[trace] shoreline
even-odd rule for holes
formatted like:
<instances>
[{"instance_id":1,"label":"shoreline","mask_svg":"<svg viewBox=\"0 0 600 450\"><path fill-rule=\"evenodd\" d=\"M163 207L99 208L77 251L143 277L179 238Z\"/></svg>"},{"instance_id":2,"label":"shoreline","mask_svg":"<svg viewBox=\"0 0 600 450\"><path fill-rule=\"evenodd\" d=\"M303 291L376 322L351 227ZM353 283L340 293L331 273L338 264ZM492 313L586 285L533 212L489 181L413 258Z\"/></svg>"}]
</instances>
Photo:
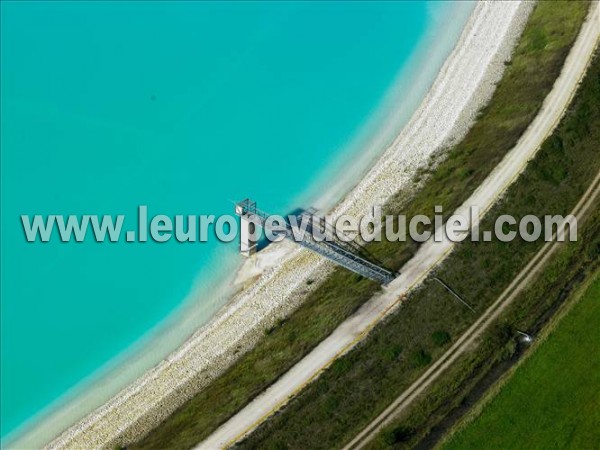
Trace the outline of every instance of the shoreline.
<instances>
[{"instance_id":1,"label":"shoreline","mask_svg":"<svg viewBox=\"0 0 600 450\"><path fill-rule=\"evenodd\" d=\"M49 436L37 442L48 442L63 429L92 412L180 347L201 328L208 325L232 303L233 298L267 268L277 263L270 256L266 263L260 262L248 273L237 253L215 251L208 266L219 266L219 270L202 271L192 282L190 291L175 310L123 350L1 439L3 443L21 442L29 434L35 432ZM355 185L387 148L387 144L397 136L395 130L403 127L426 94L444 61L453 48L474 6L458 2L430 10L431 24L401 70L384 93L373 113L356 131L340 155L327 162L306 188L299 193L287 207L308 204L322 208L331 208ZM451 43L440 43L439 35ZM406 97L400 95L411 88ZM439 23L442 18L447 19L443 24ZM421 78L416 82L417 72ZM50 427L59 431L48 431ZM335 186L331 187L332 176Z\"/></svg>"},{"instance_id":2,"label":"shoreline","mask_svg":"<svg viewBox=\"0 0 600 450\"><path fill-rule=\"evenodd\" d=\"M313 207L322 212L327 212L338 205L356 186L372 168L397 138L419 108L430 90L445 62L458 43L461 35L475 7L474 3L457 2L438 7L430 13L432 25L413 51L402 70L398 74L380 101L380 105L360 128L343 153L331 161L318 176L315 182L310 184L294 201L287 209L292 209L300 204Z\"/></svg>"},{"instance_id":3,"label":"shoreline","mask_svg":"<svg viewBox=\"0 0 600 450\"><path fill-rule=\"evenodd\" d=\"M171 411L217 376L261 338L263 329L294 310L309 291L305 283L308 278L318 281L315 272L328 273L331 264L304 250L297 249L292 243L280 243L265 250L255 258L245 263L236 278L236 283L251 286L226 304L213 318L178 349L123 391L50 444L53 449L71 446L109 446L122 440L130 441L166 417L165 411ZM495 82L501 77L504 60L508 58L518 35L515 14L505 14L504 22L491 14L487 5L477 5L468 22L458 43L444 64L433 86L408 124L365 176L334 210L334 214L365 211L373 201L392 194L410 183L415 172L429 161L429 156L463 137L475 117L477 110L491 98ZM456 65L470 50L483 68L474 76L467 78ZM495 29L493 44L473 48L476 33L487 26ZM448 118L448 111L435 113L440 101L452 103L454 115ZM419 142L419 127L424 127L437 136ZM462 81L463 85L459 92L448 93L452 86ZM96 432L84 436L83 431L92 429ZM406 142L412 145L406 151ZM147 395L151 388L152 398ZM311 289L320 284L315 282Z\"/></svg>"}]
</instances>

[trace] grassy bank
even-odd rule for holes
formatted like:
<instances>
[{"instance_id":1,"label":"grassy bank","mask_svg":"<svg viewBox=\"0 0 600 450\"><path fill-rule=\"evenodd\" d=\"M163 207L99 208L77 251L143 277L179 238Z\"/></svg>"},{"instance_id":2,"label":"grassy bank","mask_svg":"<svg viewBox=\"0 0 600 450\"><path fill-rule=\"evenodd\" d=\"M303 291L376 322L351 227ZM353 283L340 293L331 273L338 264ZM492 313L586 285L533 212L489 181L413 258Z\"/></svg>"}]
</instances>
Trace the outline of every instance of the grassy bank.
<instances>
[{"instance_id":1,"label":"grassy bank","mask_svg":"<svg viewBox=\"0 0 600 450\"><path fill-rule=\"evenodd\" d=\"M596 275L595 280L547 339L536 351L516 372L493 400L473 422L453 437L443 448L449 450L481 447L482 443L492 448L594 448L600 444L600 408L600 361L597 357L600 352L600 276Z\"/></svg>"},{"instance_id":2,"label":"grassy bank","mask_svg":"<svg viewBox=\"0 0 600 450\"><path fill-rule=\"evenodd\" d=\"M528 348L520 344L515 330L524 330L536 336L548 320L560 309L571 293L589 278L599 266L600 226L600 213L598 209L585 221L583 232L576 244L564 246L558 253L554 255L538 278L507 310L490 330L481 338L478 346L457 360L431 388L389 426L370 445L370 449L399 448L432 448L467 413L477 404L485 393L505 371L509 369Z\"/></svg>"},{"instance_id":3,"label":"grassy bank","mask_svg":"<svg viewBox=\"0 0 600 450\"><path fill-rule=\"evenodd\" d=\"M429 281L411 295L399 310L377 329L359 346L338 361L279 414L262 426L240 446L250 448L332 448L350 440L421 374L429 364L445 351L449 344L435 337L446 332L453 340L459 337L474 320L476 315L469 312L437 284ZM539 283L518 299L510 323L500 322L481 344L477 351L462 359L450 377L383 434L376 446L414 446L450 411L461 404L461 394L497 361L510 357L515 350L514 328L529 329L533 319L542 317L564 298L561 294L578 272L597 266L600 246L600 217L597 210L580 227L579 242L563 245L560 256L547 270ZM531 213L544 214L569 214L600 168L600 155L596 149L600 138L600 60L596 58L563 120L522 175L483 221L481 229L492 229L496 217L506 213L518 218ZM439 270L437 275L463 294L479 314L487 308L540 248L543 243L517 240L509 243L464 241Z\"/></svg>"},{"instance_id":4,"label":"grassy bank","mask_svg":"<svg viewBox=\"0 0 600 450\"><path fill-rule=\"evenodd\" d=\"M402 204L412 211L431 212L434 204L442 204L445 210L461 203L489 173L500 159L514 144L535 115L557 76L587 10L587 5L575 3L568 7L560 3L549 6L542 2L534 12L511 63L490 104L482 113L478 124L487 119L486 126L476 125L463 142L450 150L448 159L441 162L434 174L420 174L431 178L424 189ZM346 318L378 290L377 284L338 268L307 300L289 319L273 330L252 350L220 377L177 411L133 448L188 448L197 443L269 385L327 336ZM416 244L382 243L368 249L390 267L396 269L413 254ZM400 195L387 208L392 211L400 212ZM397 350L394 344L389 355L394 355ZM453 303L446 301L445 306L454 307ZM458 316L462 311L457 310L452 313Z\"/></svg>"},{"instance_id":5,"label":"grassy bank","mask_svg":"<svg viewBox=\"0 0 600 450\"><path fill-rule=\"evenodd\" d=\"M399 192L386 209L393 214L405 214L408 218L421 214L433 215L434 205L443 205L444 216L448 216L469 197L510 149L514 147L520 137L536 115L559 74L567 54L587 13L589 4L585 2L559 2L540 2L533 12L510 61L490 103L479 114L478 119L465 138L447 153L447 157L441 162L433 158L428 169L417 174L415 182L426 180L422 188L406 203L406 192ZM395 271L414 254L418 247L415 243L401 247L383 241L369 246L369 251Z\"/></svg>"}]
</instances>

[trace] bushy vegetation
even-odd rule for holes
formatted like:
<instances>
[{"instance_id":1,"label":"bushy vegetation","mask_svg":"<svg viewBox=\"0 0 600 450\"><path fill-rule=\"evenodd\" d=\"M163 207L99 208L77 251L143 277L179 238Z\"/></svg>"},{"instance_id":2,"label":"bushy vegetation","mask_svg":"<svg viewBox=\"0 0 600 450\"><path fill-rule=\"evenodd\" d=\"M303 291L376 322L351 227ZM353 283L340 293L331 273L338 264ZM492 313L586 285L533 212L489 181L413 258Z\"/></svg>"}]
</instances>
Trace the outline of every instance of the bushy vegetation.
<instances>
[{"instance_id":1,"label":"bushy vegetation","mask_svg":"<svg viewBox=\"0 0 600 450\"><path fill-rule=\"evenodd\" d=\"M430 178L423 189L407 202L397 199L386 206L389 212L409 211L432 212L434 204L442 204L447 212L464 201L514 144L535 115L557 76L588 7L576 3L567 8L560 3L549 7L541 2L533 14L510 65L491 102L464 141L450 150L448 158L440 163L436 171L426 175ZM221 376L183 406L133 448L190 448L204 438L302 358L379 289L378 284L338 268L286 322L266 333L261 342ZM439 346L433 348L432 333L444 329L454 337L464 322L464 313L440 288L429 286L437 294L440 301L426 302L421 310L402 308L402 315L413 319L409 326L400 331L406 335L404 339L382 336L377 338L380 346L377 351L392 368L404 363L406 359L413 357L412 376L416 375L426 362L444 350ZM370 252L392 269L397 269L417 250L414 243L378 243L369 247ZM427 338L422 344L423 355L416 356L413 343L406 338L415 327L419 327ZM346 374L352 371L340 362L331 366L330 373ZM358 420L364 420L373 408L378 409L384 404L379 400L358 415ZM445 321L437 321L442 318L455 317L457 323L451 327L445 326ZM324 411L334 411L335 401L323 405ZM547 43L542 47L542 35Z\"/></svg>"},{"instance_id":2,"label":"bushy vegetation","mask_svg":"<svg viewBox=\"0 0 600 450\"><path fill-rule=\"evenodd\" d=\"M451 339L450 334L444 331L437 331L432 334L432 339L435 345L439 346L443 346L450 342Z\"/></svg>"}]
</instances>

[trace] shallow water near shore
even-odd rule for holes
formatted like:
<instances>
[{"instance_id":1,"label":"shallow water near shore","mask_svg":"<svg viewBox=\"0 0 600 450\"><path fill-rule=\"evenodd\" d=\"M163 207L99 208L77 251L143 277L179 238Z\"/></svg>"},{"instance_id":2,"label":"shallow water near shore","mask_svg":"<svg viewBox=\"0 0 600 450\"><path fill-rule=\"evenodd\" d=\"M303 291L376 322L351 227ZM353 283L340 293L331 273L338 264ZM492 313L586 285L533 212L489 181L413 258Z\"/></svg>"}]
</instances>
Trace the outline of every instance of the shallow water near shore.
<instances>
[{"instance_id":1,"label":"shallow water near shore","mask_svg":"<svg viewBox=\"0 0 600 450\"><path fill-rule=\"evenodd\" d=\"M317 199L336 180L345 179L332 199L352 183L352 177L342 177L340 172L360 174L400 127L428 86L397 84L423 38L441 24L435 20L455 5L404 2L368 4L252 3L68 3L2 4L2 414L2 432L5 436L103 367L182 308L186 299L200 298L187 322L154 356L155 361L211 316L227 297L227 292L210 297L199 294L213 289L234 270L238 260L236 242L224 246L213 239L207 243L95 243L90 237L83 243L26 244L19 218L20 214L127 214L124 229L135 228L137 205L148 204L149 214L231 214L233 201L252 196L264 210L279 214ZM404 95L415 100L377 135L386 112ZM456 22L447 36L456 39L464 22ZM439 69L446 55L440 52L431 64Z\"/></svg>"}]
</instances>

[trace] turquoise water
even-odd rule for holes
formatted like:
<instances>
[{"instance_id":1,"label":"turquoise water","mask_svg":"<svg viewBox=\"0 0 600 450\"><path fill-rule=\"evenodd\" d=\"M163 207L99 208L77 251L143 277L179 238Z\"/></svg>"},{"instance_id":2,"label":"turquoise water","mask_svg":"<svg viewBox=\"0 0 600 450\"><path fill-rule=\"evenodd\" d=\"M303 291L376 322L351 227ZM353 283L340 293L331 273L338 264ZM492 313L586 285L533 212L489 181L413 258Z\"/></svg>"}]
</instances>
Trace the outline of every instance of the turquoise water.
<instances>
[{"instance_id":1,"label":"turquoise water","mask_svg":"<svg viewBox=\"0 0 600 450\"><path fill-rule=\"evenodd\" d=\"M151 214L230 214L233 201L251 196L266 210L282 213L296 201L343 152L379 104L432 22L430 3L167 3L70 2L2 3L1 75L2 303L1 427L3 437L104 365L179 308L186 297L235 256L236 244L204 243L96 243L90 237L83 243L26 243L20 221L20 214L128 214L124 229L135 227L137 205L146 204Z\"/></svg>"}]
</instances>

